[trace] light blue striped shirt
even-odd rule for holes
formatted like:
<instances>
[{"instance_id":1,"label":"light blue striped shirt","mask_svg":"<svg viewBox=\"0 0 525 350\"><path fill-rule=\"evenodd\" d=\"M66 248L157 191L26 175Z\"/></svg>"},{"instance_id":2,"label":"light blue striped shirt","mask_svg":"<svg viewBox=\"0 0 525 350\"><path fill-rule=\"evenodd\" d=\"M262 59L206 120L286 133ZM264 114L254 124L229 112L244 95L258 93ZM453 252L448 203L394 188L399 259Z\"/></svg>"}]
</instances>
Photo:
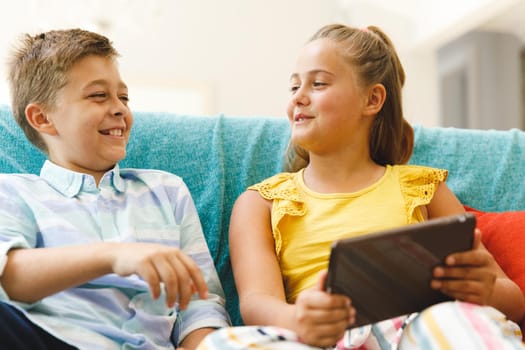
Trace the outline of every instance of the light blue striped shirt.
<instances>
[{"instance_id":1,"label":"light blue striped shirt","mask_svg":"<svg viewBox=\"0 0 525 350\"><path fill-rule=\"evenodd\" d=\"M97 188L93 176L69 171L46 160L39 176L24 174L0 174L0 256L5 256L9 250L16 247L27 248L62 246L104 241L113 242L155 242L179 248L193 259L201 269L209 288L209 298L201 301L196 294L185 311L167 308L164 297L154 300L150 296L147 284L135 275L125 277L109 274L85 284L47 297L36 303L28 305L10 300L3 288L0 288L0 299L18 307L25 312L28 318L55 336L82 349L171 349L191 331L203 327L223 327L229 325L229 319L224 307L224 295L204 237L196 209L188 189L180 177L163 171L113 168L104 175Z\"/></svg>"}]
</instances>

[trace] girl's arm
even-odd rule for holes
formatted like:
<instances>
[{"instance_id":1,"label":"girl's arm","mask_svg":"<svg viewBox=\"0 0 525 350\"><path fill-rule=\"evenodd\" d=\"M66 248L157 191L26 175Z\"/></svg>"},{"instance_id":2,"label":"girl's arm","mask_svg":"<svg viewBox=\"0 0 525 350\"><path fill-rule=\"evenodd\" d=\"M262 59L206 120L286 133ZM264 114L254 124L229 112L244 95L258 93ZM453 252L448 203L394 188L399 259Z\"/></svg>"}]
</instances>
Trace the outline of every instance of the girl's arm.
<instances>
[{"instance_id":1,"label":"girl's arm","mask_svg":"<svg viewBox=\"0 0 525 350\"><path fill-rule=\"evenodd\" d=\"M433 280L432 285L435 289L439 289L448 295L456 299L494 307L502 312L511 320L518 322L525 318L525 302L524 297L518 285L511 280L499 266L493 257L481 242L481 232L476 229L474 249L470 251L453 254L446 258L446 266L435 268L434 275L437 279ZM464 212L464 208L446 184L442 183L438 188L431 202L427 207L429 218L458 214ZM447 281L442 278L452 278L456 280Z\"/></svg>"},{"instance_id":2,"label":"girl's arm","mask_svg":"<svg viewBox=\"0 0 525 350\"><path fill-rule=\"evenodd\" d=\"M205 337L217 329L213 328L200 328L191 332L186 336L177 349L178 350L193 350L197 348L197 347L202 341Z\"/></svg>"},{"instance_id":3,"label":"girl's arm","mask_svg":"<svg viewBox=\"0 0 525 350\"><path fill-rule=\"evenodd\" d=\"M333 295L323 291L324 277L323 273L319 278L318 285L299 294L295 304L288 304L286 300L282 274L275 252L271 223L271 203L261 197L257 192L247 191L240 196L233 208L230 226L230 251L233 271L237 288L239 295L240 307L244 323L248 325L269 325L281 327L293 330L305 344L321 347L330 346L336 343L343 335L345 330L354 320L355 312L351 306L348 298L342 295Z\"/></svg>"},{"instance_id":4,"label":"girl's arm","mask_svg":"<svg viewBox=\"0 0 525 350\"><path fill-rule=\"evenodd\" d=\"M294 323L293 318L293 306L286 303L281 271L276 257L271 226L271 202L265 200L255 191L248 190L238 198L232 210L229 234L229 242L232 267L239 296L240 308L244 323L250 325L275 325L291 329Z\"/></svg>"}]
</instances>

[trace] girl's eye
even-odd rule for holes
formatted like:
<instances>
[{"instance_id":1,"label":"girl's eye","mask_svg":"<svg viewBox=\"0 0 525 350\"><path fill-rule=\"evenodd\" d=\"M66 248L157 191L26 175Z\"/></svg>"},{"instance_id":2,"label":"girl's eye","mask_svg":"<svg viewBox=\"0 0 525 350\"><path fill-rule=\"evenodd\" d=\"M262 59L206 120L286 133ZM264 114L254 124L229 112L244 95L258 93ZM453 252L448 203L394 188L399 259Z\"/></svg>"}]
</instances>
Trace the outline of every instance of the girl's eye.
<instances>
[{"instance_id":1,"label":"girl's eye","mask_svg":"<svg viewBox=\"0 0 525 350\"><path fill-rule=\"evenodd\" d=\"M313 84L314 87L318 87L325 86L326 84L326 83L318 81L315 81Z\"/></svg>"},{"instance_id":2,"label":"girl's eye","mask_svg":"<svg viewBox=\"0 0 525 350\"><path fill-rule=\"evenodd\" d=\"M106 96L106 94L102 92L98 93L95 93L88 96L91 98L95 98L99 99L107 97Z\"/></svg>"},{"instance_id":3,"label":"girl's eye","mask_svg":"<svg viewBox=\"0 0 525 350\"><path fill-rule=\"evenodd\" d=\"M299 86L298 85L294 85L290 87L290 92L294 93L295 92L299 89Z\"/></svg>"},{"instance_id":4,"label":"girl's eye","mask_svg":"<svg viewBox=\"0 0 525 350\"><path fill-rule=\"evenodd\" d=\"M126 95L122 95L118 98L126 104L129 102L129 97Z\"/></svg>"}]
</instances>

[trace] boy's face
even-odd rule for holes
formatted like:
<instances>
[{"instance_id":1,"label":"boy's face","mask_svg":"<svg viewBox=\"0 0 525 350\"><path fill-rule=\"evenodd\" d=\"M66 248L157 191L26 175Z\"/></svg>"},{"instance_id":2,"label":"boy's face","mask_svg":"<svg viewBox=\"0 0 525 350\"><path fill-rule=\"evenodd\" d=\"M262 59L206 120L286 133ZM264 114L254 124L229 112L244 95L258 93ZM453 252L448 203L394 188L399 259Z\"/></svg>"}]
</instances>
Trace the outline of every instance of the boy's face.
<instances>
[{"instance_id":1,"label":"boy's face","mask_svg":"<svg viewBox=\"0 0 525 350\"><path fill-rule=\"evenodd\" d=\"M94 175L98 182L103 173L112 167L126 156L126 148L133 121L132 114L127 105L128 99L128 92L127 87L121 79L116 63L113 59L90 55L76 62L68 73L68 83L58 92L56 104L47 114L48 121L52 124L53 132L42 134L48 147L50 160L59 165L72 170Z\"/></svg>"}]
</instances>

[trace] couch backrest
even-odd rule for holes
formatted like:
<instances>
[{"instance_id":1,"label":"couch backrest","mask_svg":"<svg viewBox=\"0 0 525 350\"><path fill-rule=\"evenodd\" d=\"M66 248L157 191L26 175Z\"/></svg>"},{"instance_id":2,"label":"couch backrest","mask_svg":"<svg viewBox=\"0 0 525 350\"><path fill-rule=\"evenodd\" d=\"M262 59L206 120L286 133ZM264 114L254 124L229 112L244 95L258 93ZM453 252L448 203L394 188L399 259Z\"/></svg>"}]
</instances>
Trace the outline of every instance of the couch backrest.
<instances>
[{"instance_id":1,"label":"couch backrest","mask_svg":"<svg viewBox=\"0 0 525 350\"><path fill-rule=\"evenodd\" d=\"M517 129L503 131L450 128L426 128L415 126L415 148L410 163L432 166L450 170L447 184L454 192L463 204L485 211L504 211L525 209L525 132Z\"/></svg>"},{"instance_id":2,"label":"couch backrest","mask_svg":"<svg viewBox=\"0 0 525 350\"><path fill-rule=\"evenodd\" d=\"M169 171L182 177L191 191L201 219L204 231L227 297L227 308L235 324L241 323L238 307L238 301L230 266L228 246L228 229L230 212L236 198L247 186L281 171L283 153L286 147L290 131L286 118L258 117L245 118L225 116L187 116L144 112L135 114L135 123L128 149L128 154L121 167L154 168ZM440 167L450 170L448 184L464 204L486 211L499 211L525 209L525 133L519 130L501 131L489 131L443 128L425 128L416 126L415 148L411 163ZM30 145L13 120L8 108L0 106L0 172L21 172L38 173L45 156Z\"/></svg>"},{"instance_id":3,"label":"couch backrest","mask_svg":"<svg viewBox=\"0 0 525 350\"><path fill-rule=\"evenodd\" d=\"M135 120L131 135L126 159L121 163L121 167L150 168L165 170L181 176L189 187L199 213L207 241L227 297L227 308L235 324L240 324L237 295L233 280L229 258L228 237L229 216L235 199L249 185L281 171L281 156L286 148L289 131L286 120L267 117L251 118L183 116L157 113L135 113ZM13 119L8 107L0 105L0 173L31 173L38 174L45 159L44 155L29 143Z\"/></svg>"}]
</instances>

